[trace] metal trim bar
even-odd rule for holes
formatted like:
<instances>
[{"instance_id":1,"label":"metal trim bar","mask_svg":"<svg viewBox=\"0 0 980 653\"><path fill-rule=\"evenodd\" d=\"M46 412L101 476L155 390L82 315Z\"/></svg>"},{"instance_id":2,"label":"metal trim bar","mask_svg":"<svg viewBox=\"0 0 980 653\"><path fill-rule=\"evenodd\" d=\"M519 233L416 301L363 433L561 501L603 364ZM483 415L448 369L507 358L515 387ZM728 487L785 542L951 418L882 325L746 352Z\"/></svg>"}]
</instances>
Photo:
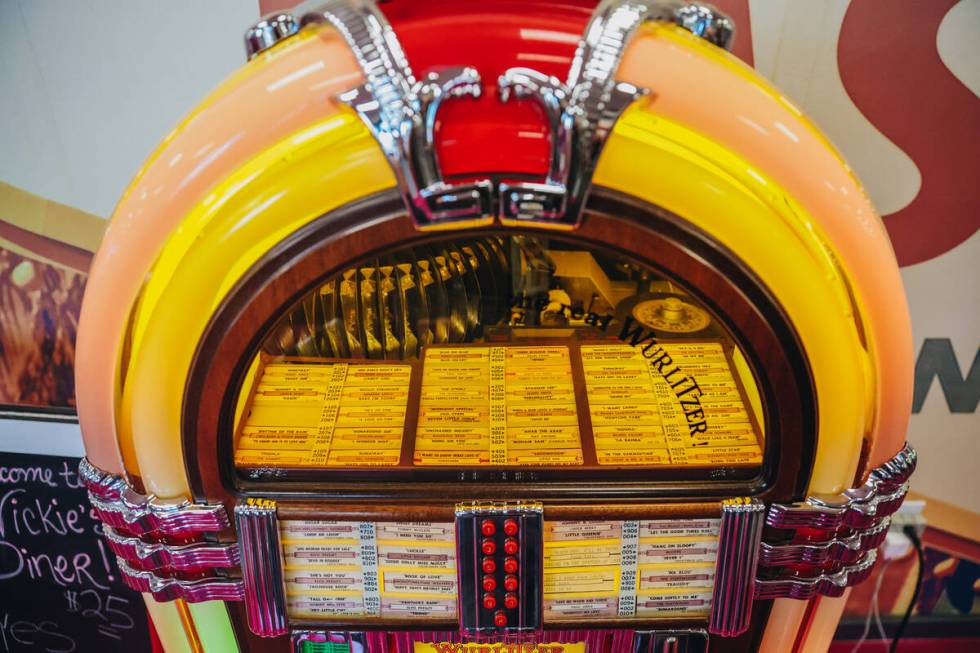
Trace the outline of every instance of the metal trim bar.
<instances>
[{"instance_id":1,"label":"metal trim bar","mask_svg":"<svg viewBox=\"0 0 980 653\"><path fill-rule=\"evenodd\" d=\"M750 624L758 557L766 507L759 499L728 499L723 502L715 576L708 630L712 634L728 637L737 636L746 630Z\"/></svg>"},{"instance_id":2,"label":"metal trim bar","mask_svg":"<svg viewBox=\"0 0 980 653\"><path fill-rule=\"evenodd\" d=\"M250 631L262 637L276 637L287 633L286 602L285 582L276 503L270 500L250 498L235 507L235 516L238 533L247 618Z\"/></svg>"},{"instance_id":3,"label":"metal trim bar","mask_svg":"<svg viewBox=\"0 0 980 653\"><path fill-rule=\"evenodd\" d=\"M216 600L229 601L240 601L245 597L242 581L233 579L214 577L196 580L184 580L160 577L150 571L142 571L134 569L124 560L119 560L118 564L124 582L130 588L143 593L149 593L158 601L162 602L180 599L193 603Z\"/></svg>"},{"instance_id":4,"label":"metal trim bar","mask_svg":"<svg viewBox=\"0 0 980 653\"><path fill-rule=\"evenodd\" d=\"M104 530L104 534L110 548L119 558L137 566L144 571L167 568L179 571L201 571L214 568L225 568L236 567L239 563L239 550L237 544L201 543L178 545L145 542L135 537L124 536L107 526Z\"/></svg>"},{"instance_id":5,"label":"metal trim bar","mask_svg":"<svg viewBox=\"0 0 980 653\"><path fill-rule=\"evenodd\" d=\"M755 599L759 600L781 598L790 598L808 601L818 595L833 597L841 597L846 589L863 581L869 576L877 558L877 550L872 550L865 553L864 557L855 565L845 567L839 572L819 575L813 578L786 578L766 580L757 580L755 584Z\"/></svg>"},{"instance_id":6,"label":"metal trim bar","mask_svg":"<svg viewBox=\"0 0 980 653\"><path fill-rule=\"evenodd\" d=\"M847 490L837 495L812 495L802 503L788 504L772 504L767 519L767 524L773 528L786 529L814 529L826 531L834 531L840 528L867 529L876 526L882 519L898 510L909 489L908 479L914 471L917 461L917 453L907 443L904 448L892 459L871 472L866 482L860 487Z\"/></svg>"},{"instance_id":7,"label":"metal trim bar","mask_svg":"<svg viewBox=\"0 0 980 653\"><path fill-rule=\"evenodd\" d=\"M865 552L875 549L884 541L891 523L891 517L885 517L882 521L868 530L858 531L847 537L841 538L834 538L828 541L809 544L789 544L775 545L763 542L760 546L759 564L766 567L795 565L805 565L822 566L833 562L852 564L860 560Z\"/></svg>"},{"instance_id":8,"label":"metal trim bar","mask_svg":"<svg viewBox=\"0 0 980 653\"><path fill-rule=\"evenodd\" d=\"M136 491L121 477L100 470L83 458L79 465L79 474L89 491L89 499L98 517L107 525L128 535L148 535L186 536L198 533L222 531L231 525L222 504L197 504L185 499L160 499L152 495L144 495Z\"/></svg>"}]
</instances>

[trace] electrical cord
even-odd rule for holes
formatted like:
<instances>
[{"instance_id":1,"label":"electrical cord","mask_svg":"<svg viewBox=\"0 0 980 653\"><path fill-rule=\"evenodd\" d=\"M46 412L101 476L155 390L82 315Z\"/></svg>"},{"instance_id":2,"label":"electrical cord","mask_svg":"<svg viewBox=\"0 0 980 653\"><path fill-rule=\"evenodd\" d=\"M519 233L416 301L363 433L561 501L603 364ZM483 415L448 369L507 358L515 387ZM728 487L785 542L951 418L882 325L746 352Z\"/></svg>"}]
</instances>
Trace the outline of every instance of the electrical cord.
<instances>
[{"instance_id":1,"label":"electrical cord","mask_svg":"<svg viewBox=\"0 0 980 653\"><path fill-rule=\"evenodd\" d=\"M863 632L852 648L850 653L857 653L868 637L873 619L878 627L882 643L887 652L887 647L886 638L880 625L879 595L883 580L887 574L887 569L891 562L890 558L885 560L878 572L868 612L865 620Z\"/></svg>"},{"instance_id":2,"label":"electrical cord","mask_svg":"<svg viewBox=\"0 0 980 653\"><path fill-rule=\"evenodd\" d=\"M897 628L889 649L889 653L894 653L909 621L913 610L917 603L921 588L924 572L924 554L922 545L914 526L909 525L902 528L903 533L908 537L916 551L918 563L918 568L916 582L913 594L901 621Z\"/></svg>"}]
</instances>

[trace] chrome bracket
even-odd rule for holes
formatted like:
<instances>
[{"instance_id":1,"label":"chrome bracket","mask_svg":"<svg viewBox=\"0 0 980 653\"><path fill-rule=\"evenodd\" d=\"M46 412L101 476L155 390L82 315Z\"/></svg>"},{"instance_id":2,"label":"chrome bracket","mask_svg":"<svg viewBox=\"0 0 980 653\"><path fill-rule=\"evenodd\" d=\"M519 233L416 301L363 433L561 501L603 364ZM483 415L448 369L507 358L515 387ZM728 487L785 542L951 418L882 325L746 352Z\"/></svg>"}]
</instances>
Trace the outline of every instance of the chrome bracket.
<instances>
[{"instance_id":1,"label":"chrome bracket","mask_svg":"<svg viewBox=\"0 0 980 653\"><path fill-rule=\"evenodd\" d=\"M276 503L270 500L250 498L234 508L241 552L241 566L248 624L253 633L262 637L273 637L287 634L285 582Z\"/></svg>"},{"instance_id":2,"label":"chrome bracket","mask_svg":"<svg viewBox=\"0 0 980 653\"><path fill-rule=\"evenodd\" d=\"M461 97L481 97L480 74L471 66L432 71L417 82L392 27L372 0L331 0L305 3L293 11L291 22L278 16L274 24L257 26L250 35L260 45L277 38L279 31L289 32L294 24L329 23L345 38L366 78L365 83L339 95L339 99L356 111L378 142L394 173L406 206L419 229L432 229L463 222L470 226L491 224L498 212L503 225L532 221L559 228L577 227L601 151L612 128L627 105L647 92L613 78L627 44L636 28L646 20L672 21L715 43L728 45L734 32L729 19L706 5L662 1L645 4L634 0L607 0L596 9L577 50L566 83L528 68L512 68L499 78L500 97L503 102L512 97L536 100L544 109L552 136L550 167L543 182L502 182L495 193L493 181L483 178L452 184L442 178L435 146L436 117L443 100Z\"/></svg>"},{"instance_id":3,"label":"chrome bracket","mask_svg":"<svg viewBox=\"0 0 980 653\"><path fill-rule=\"evenodd\" d=\"M335 27L350 47L366 78L366 83L338 95L340 100L354 109L375 137L394 172L406 206L420 229L436 227L449 223L478 220L487 223L492 222L492 184L488 178L457 184L444 181L440 171L434 140L438 110L446 100L464 97L479 98L481 93L481 79L473 67L458 67L428 72L422 80L416 80L393 29L372 1L364 0L331 0L306 10L300 18L300 23L326 22Z\"/></svg>"}]
</instances>

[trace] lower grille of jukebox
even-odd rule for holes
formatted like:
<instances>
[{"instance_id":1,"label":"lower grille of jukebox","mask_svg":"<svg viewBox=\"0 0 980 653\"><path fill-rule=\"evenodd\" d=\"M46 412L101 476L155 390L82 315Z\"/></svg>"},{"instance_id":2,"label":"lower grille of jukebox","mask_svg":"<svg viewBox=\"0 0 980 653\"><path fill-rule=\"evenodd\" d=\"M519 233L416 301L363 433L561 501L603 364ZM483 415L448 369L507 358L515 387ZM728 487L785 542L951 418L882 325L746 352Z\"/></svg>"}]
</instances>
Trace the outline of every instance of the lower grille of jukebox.
<instances>
[{"instance_id":1,"label":"lower grille of jukebox","mask_svg":"<svg viewBox=\"0 0 980 653\"><path fill-rule=\"evenodd\" d=\"M698 629L630 630L562 630L550 631L532 641L528 638L506 637L483 641L463 640L457 631L407 632L342 632L319 630L302 630L292 633L291 640L293 653L705 653L708 649L708 633Z\"/></svg>"}]
</instances>

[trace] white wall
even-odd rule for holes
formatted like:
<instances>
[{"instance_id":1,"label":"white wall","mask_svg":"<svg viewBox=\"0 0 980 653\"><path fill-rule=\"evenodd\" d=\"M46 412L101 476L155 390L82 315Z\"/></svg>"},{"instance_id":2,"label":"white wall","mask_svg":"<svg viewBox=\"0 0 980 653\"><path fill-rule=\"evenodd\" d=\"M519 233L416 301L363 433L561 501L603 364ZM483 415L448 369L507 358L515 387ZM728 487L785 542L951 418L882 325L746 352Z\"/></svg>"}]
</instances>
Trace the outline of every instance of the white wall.
<instances>
[{"instance_id":1,"label":"white wall","mask_svg":"<svg viewBox=\"0 0 980 653\"><path fill-rule=\"evenodd\" d=\"M0 0L0 180L45 197L104 217L108 215L142 162L177 122L229 73L244 63L243 32L259 16L258 0Z\"/></svg>"}]
</instances>

